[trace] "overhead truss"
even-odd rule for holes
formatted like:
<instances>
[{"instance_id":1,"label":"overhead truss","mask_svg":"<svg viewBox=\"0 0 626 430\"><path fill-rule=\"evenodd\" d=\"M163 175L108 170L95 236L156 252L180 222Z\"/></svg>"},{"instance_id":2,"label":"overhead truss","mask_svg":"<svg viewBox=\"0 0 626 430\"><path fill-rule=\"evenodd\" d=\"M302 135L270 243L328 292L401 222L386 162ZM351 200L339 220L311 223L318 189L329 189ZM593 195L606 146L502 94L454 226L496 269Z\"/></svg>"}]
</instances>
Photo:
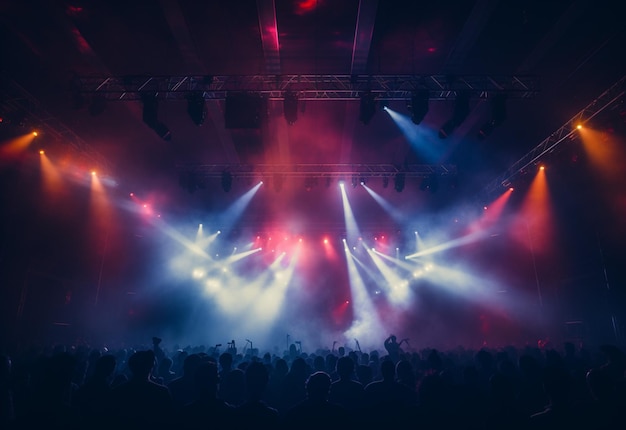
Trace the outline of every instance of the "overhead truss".
<instances>
[{"instance_id":1,"label":"overhead truss","mask_svg":"<svg viewBox=\"0 0 626 430\"><path fill-rule=\"evenodd\" d=\"M505 189L510 187L515 179L532 165L540 160L543 156L554 151L558 145L566 141L576 133L578 124L583 126L597 115L617 102L624 96L626 89L626 75L625 75L584 108L580 111L553 133L542 141L530 151L517 161L510 166L506 171L491 181L485 188L483 192L483 198L488 199Z\"/></svg>"},{"instance_id":2,"label":"overhead truss","mask_svg":"<svg viewBox=\"0 0 626 430\"><path fill-rule=\"evenodd\" d=\"M413 177L422 178L437 176L442 177L456 175L457 169L455 165L447 164L432 165L424 164L416 164L401 166L390 164L179 164L176 169L181 173L192 173L198 178L222 177L226 172L234 177L257 178L271 177L277 175L285 177L344 179L349 179L354 176L370 178L381 177L394 177L399 174L403 174L407 178Z\"/></svg>"},{"instance_id":3,"label":"overhead truss","mask_svg":"<svg viewBox=\"0 0 626 430\"><path fill-rule=\"evenodd\" d=\"M169 100L185 99L189 93L201 93L205 99L225 99L229 92L251 92L272 100L283 100L287 92L294 92L302 100L332 99L337 100L351 100L360 98L364 92L370 92L380 99L391 100L407 100L417 91L428 90L430 100L443 100L455 98L458 92L468 92L473 98L487 98L494 94L505 94L511 98L533 98L540 90L539 77L526 75L467 75L463 76L437 75L318 75L311 74L293 75L267 75L213 75L163 76L141 75L109 76L77 76L72 81L72 90L82 94L100 95L106 99L119 101L140 100L143 94L156 94L159 98Z\"/></svg>"}]
</instances>

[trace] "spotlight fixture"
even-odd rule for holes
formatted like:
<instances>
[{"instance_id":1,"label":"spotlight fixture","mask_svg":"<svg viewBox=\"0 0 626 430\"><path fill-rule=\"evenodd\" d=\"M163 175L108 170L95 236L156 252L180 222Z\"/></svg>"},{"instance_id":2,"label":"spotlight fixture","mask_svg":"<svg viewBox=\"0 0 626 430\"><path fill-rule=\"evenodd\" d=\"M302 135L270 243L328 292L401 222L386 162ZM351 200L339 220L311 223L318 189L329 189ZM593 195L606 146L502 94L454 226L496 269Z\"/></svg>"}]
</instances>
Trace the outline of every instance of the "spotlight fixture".
<instances>
[{"instance_id":1,"label":"spotlight fixture","mask_svg":"<svg viewBox=\"0 0 626 430\"><path fill-rule=\"evenodd\" d=\"M383 188L388 188L389 182L389 177L387 176L383 176L383 180L382 178L383 184Z\"/></svg>"},{"instance_id":2,"label":"spotlight fixture","mask_svg":"<svg viewBox=\"0 0 626 430\"><path fill-rule=\"evenodd\" d=\"M415 93L414 93L411 99L409 109L412 114L411 119L414 124L418 125L422 122L429 110L429 99L430 95L427 90L421 90Z\"/></svg>"},{"instance_id":3,"label":"spotlight fixture","mask_svg":"<svg viewBox=\"0 0 626 430\"><path fill-rule=\"evenodd\" d=\"M397 192L401 192L404 190L405 184L405 173L400 172L395 175L394 180L394 188Z\"/></svg>"},{"instance_id":4,"label":"spotlight fixture","mask_svg":"<svg viewBox=\"0 0 626 430\"><path fill-rule=\"evenodd\" d=\"M438 190L439 186L439 182L436 173L432 173L428 176L423 178L421 184L420 182L419 190L424 191L428 190L432 193L434 193Z\"/></svg>"},{"instance_id":5,"label":"spotlight fixture","mask_svg":"<svg viewBox=\"0 0 626 430\"><path fill-rule=\"evenodd\" d=\"M192 93L187 96L187 112L192 121L198 126L201 126L204 122L206 118L207 114L207 110L206 101L202 92L198 91Z\"/></svg>"},{"instance_id":6,"label":"spotlight fixture","mask_svg":"<svg viewBox=\"0 0 626 430\"><path fill-rule=\"evenodd\" d=\"M507 116L506 109L506 94L498 94L490 99L491 103L491 119L482 126L478 133L478 138L484 139L492 133L494 129L502 124L505 120Z\"/></svg>"},{"instance_id":7,"label":"spotlight fixture","mask_svg":"<svg viewBox=\"0 0 626 430\"><path fill-rule=\"evenodd\" d=\"M375 95L368 90L363 93L360 98L360 110L359 119L362 123L366 125L370 122L374 115L376 111L376 102Z\"/></svg>"},{"instance_id":8,"label":"spotlight fixture","mask_svg":"<svg viewBox=\"0 0 626 430\"><path fill-rule=\"evenodd\" d=\"M283 110L284 116L286 120L289 125L293 125L297 121L298 117L298 94L292 91L287 91L284 96L283 105Z\"/></svg>"},{"instance_id":9,"label":"spotlight fixture","mask_svg":"<svg viewBox=\"0 0 626 430\"><path fill-rule=\"evenodd\" d=\"M438 134L439 138L444 139L448 137L456 127L460 126L470 113L469 101L470 95L468 91L463 91L457 93L452 117L441 127Z\"/></svg>"},{"instance_id":10,"label":"spotlight fixture","mask_svg":"<svg viewBox=\"0 0 626 430\"><path fill-rule=\"evenodd\" d=\"M358 180L357 175L352 175L351 182L352 187L355 188L356 188L358 184Z\"/></svg>"},{"instance_id":11,"label":"spotlight fixture","mask_svg":"<svg viewBox=\"0 0 626 430\"><path fill-rule=\"evenodd\" d=\"M156 94L143 94L141 98L143 105L142 118L144 123L152 129L163 139L167 141L171 141L171 133L167 126L158 119L158 102Z\"/></svg>"},{"instance_id":12,"label":"spotlight fixture","mask_svg":"<svg viewBox=\"0 0 626 430\"><path fill-rule=\"evenodd\" d=\"M229 192L232 188L232 184L233 178L231 173L227 171L223 171L221 177L221 182L222 188L225 192Z\"/></svg>"}]
</instances>

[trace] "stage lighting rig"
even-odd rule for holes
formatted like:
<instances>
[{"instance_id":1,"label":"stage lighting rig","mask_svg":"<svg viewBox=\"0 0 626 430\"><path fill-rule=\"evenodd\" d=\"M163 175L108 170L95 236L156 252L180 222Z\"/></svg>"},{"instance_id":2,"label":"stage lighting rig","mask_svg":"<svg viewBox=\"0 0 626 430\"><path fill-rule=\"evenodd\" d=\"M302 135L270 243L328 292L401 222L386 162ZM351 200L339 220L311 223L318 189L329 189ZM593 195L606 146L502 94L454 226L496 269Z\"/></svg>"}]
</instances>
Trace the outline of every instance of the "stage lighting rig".
<instances>
[{"instance_id":1,"label":"stage lighting rig","mask_svg":"<svg viewBox=\"0 0 626 430\"><path fill-rule=\"evenodd\" d=\"M491 117L489 121L484 124L481 128L478 133L478 138L484 139L490 135L496 127L500 126L505 120L507 116L506 107L506 94L498 94L490 99L491 103Z\"/></svg>"},{"instance_id":2,"label":"stage lighting rig","mask_svg":"<svg viewBox=\"0 0 626 430\"><path fill-rule=\"evenodd\" d=\"M405 173L400 172L395 175L394 180L394 188L397 192L401 192L404 190L405 184Z\"/></svg>"},{"instance_id":3,"label":"stage lighting rig","mask_svg":"<svg viewBox=\"0 0 626 430\"><path fill-rule=\"evenodd\" d=\"M441 127L438 134L439 138L444 139L448 137L452 132L452 131L463 123L469 114L470 110L469 102L470 96L469 92L465 91L461 91L456 94L454 109L452 117Z\"/></svg>"},{"instance_id":4,"label":"stage lighting rig","mask_svg":"<svg viewBox=\"0 0 626 430\"><path fill-rule=\"evenodd\" d=\"M363 124L367 125L371 120L375 114L376 110L376 99L374 94L370 91L365 91L360 98L360 110L359 119Z\"/></svg>"},{"instance_id":5,"label":"stage lighting rig","mask_svg":"<svg viewBox=\"0 0 626 430\"><path fill-rule=\"evenodd\" d=\"M199 91L191 93L187 96L187 112L192 121L198 126L201 126L204 122L208 113L205 99L203 93Z\"/></svg>"},{"instance_id":6,"label":"stage lighting rig","mask_svg":"<svg viewBox=\"0 0 626 430\"><path fill-rule=\"evenodd\" d=\"M418 125L422 122L429 110L429 99L430 95L427 90L422 90L413 94L411 98L410 103L409 109L412 115L411 119L414 124Z\"/></svg>"},{"instance_id":7,"label":"stage lighting rig","mask_svg":"<svg viewBox=\"0 0 626 430\"><path fill-rule=\"evenodd\" d=\"M293 125L297 121L298 117L298 104L299 102L297 93L291 91L287 91L284 96L283 105L283 110L284 116L286 120L289 125Z\"/></svg>"},{"instance_id":8,"label":"stage lighting rig","mask_svg":"<svg viewBox=\"0 0 626 430\"><path fill-rule=\"evenodd\" d=\"M152 129L163 139L167 141L171 141L171 132L165 124L158 119L158 102L156 94L152 94L144 93L141 98L143 105L142 118L144 123Z\"/></svg>"}]
</instances>

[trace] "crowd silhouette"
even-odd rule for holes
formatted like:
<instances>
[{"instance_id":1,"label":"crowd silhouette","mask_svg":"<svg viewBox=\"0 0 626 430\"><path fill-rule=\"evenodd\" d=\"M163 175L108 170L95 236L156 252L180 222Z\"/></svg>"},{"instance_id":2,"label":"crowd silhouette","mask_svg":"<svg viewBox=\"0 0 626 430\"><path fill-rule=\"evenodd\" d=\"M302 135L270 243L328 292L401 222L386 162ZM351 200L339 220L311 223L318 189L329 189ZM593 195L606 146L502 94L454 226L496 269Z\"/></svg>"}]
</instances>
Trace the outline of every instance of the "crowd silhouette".
<instances>
[{"instance_id":1,"label":"crowd silhouette","mask_svg":"<svg viewBox=\"0 0 626 430\"><path fill-rule=\"evenodd\" d=\"M81 345L59 345L0 355L0 427L4 429L56 428L60 429L163 428L296 428L313 429L336 428L386 428L403 425L408 428L519 429L605 429L623 427L626 422L626 355L615 344L588 348L568 342L559 347L547 345L537 346L447 350L400 348L394 336L389 336L381 350L362 351L343 347L305 352L293 345L281 354L248 349L242 354L229 341L229 348L195 346L167 348L156 336L150 344L112 350Z\"/></svg>"}]
</instances>

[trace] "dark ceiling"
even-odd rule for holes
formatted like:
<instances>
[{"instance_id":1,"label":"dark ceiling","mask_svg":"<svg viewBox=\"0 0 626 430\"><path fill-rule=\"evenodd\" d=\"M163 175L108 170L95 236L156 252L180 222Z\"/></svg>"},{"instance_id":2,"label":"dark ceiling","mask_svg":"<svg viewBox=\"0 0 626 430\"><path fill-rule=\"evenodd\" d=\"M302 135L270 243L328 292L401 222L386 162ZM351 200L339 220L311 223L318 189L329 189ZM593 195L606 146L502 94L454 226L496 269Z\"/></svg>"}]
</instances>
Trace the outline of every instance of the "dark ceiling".
<instances>
[{"instance_id":1,"label":"dark ceiling","mask_svg":"<svg viewBox=\"0 0 626 430\"><path fill-rule=\"evenodd\" d=\"M1 1L0 16L4 81L15 83L40 103L35 110L49 127L63 130L85 146L82 150L103 156L109 172L127 190L172 189L179 193L178 176L181 163L242 165L267 164L393 164L448 163L456 167L465 193L477 193L491 180L575 115L624 75L625 27L614 1L432 1L312 0L291 1L277 0L204 1L179 0L105 1L25 1ZM259 129L226 129L224 99L207 99L208 116L201 127L191 122L183 99L168 99L161 92L158 117L171 131L171 141L163 140L142 121L142 103L128 98L108 100L103 112L94 116L87 111L90 94L83 94L85 105L77 105L71 83L90 77L152 77L270 75L306 75L388 75L443 76L535 76L541 85L531 97L507 99L507 119L485 139L478 139L478 132L491 115L489 99L472 94L469 117L444 140L436 138L438 129L450 117L454 102L451 98L431 100L429 113L417 128L417 137L407 138L385 112L379 110L367 126L359 121L359 101L322 98L300 102L299 119L291 126L285 122L281 100L269 100L267 122ZM391 100L390 108L409 116L406 101Z\"/></svg>"}]
</instances>

